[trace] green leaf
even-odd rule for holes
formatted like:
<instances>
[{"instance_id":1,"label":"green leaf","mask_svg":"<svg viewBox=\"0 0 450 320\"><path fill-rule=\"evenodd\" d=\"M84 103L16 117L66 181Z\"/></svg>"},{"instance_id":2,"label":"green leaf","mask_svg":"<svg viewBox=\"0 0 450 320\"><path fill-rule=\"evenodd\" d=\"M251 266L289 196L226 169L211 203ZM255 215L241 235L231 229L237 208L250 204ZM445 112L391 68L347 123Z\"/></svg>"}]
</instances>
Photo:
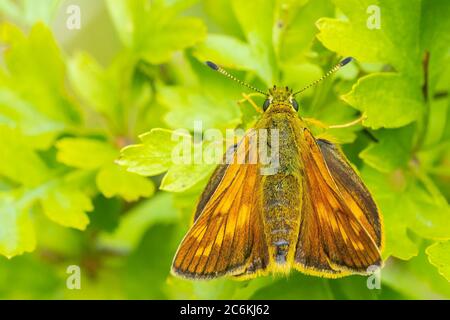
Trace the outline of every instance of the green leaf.
<instances>
[{"instance_id":1,"label":"green leaf","mask_svg":"<svg viewBox=\"0 0 450 320\"><path fill-rule=\"evenodd\" d=\"M427 190L412 176L410 172L403 170L396 170L388 174L381 173L365 165L361 172L364 181L367 185L380 209L381 213L384 218L385 242L384 257L388 257L392 255L401 259L407 260L418 254L418 246L409 235L409 231L413 231L422 237L436 240L450 237L450 226L448 222L450 218L450 208L446 201L436 197Z\"/></svg>"},{"instance_id":2,"label":"green leaf","mask_svg":"<svg viewBox=\"0 0 450 320\"><path fill-rule=\"evenodd\" d=\"M172 242L175 226L172 224L168 225L158 224L149 228L146 232L136 250L128 258L123 274L125 287L124 289L127 293L128 297L132 299L167 299L166 288L166 279L170 272L173 251L176 250L176 243ZM152 259L148 259L149 256L156 257ZM160 240L165 238L165 242ZM150 282L153 285L149 286Z\"/></svg>"},{"instance_id":3,"label":"green leaf","mask_svg":"<svg viewBox=\"0 0 450 320\"><path fill-rule=\"evenodd\" d=\"M8 16L12 19L17 19L17 20L21 18L21 14L20 9L16 3L11 0L5 0L0 3L0 12L3 14Z\"/></svg>"},{"instance_id":4,"label":"green leaf","mask_svg":"<svg viewBox=\"0 0 450 320\"><path fill-rule=\"evenodd\" d=\"M185 191L196 185L198 183L208 178L216 166L216 164L208 165L203 164L199 165L191 164L193 165L180 165L172 167L167 173L164 177L161 183L160 188L162 190L173 192L180 192Z\"/></svg>"},{"instance_id":5,"label":"green leaf","mask_svg":"<svg viewBox=\"0 0 450 320\"><path fill-rule=\"evenodd\" d=\"M434 266L430 264L429 259L425 253L425 247L429 244L423 243L420 247L420 252L418 256L413 258L409 262L390 259L386 262L386 267L381 270L382 287L382 291L389 287L402 294L402 299L429 299L436 300L449 299L450 295L450 287L447 281L443 281L442 277Z\"/></svg>"},{"instance_id":6,"label":"green leaf","mask_svg":"<svg viewBox=\"0 0 450 320\"><path fill-rule=\"evenodd\" d=\"M197 58L202 61L211 60L222 66L242 70L248 70L253 71L264 81L266 85L271 86L277 79L276 75L277 67L275 61L275 52L273 46L272 31L275 7L273 1L260 1L244 3L232 0L231 4L234 14L230 13L233 18L236 16L241 28L245 35L246 42L236 37L228 35L213 34L209 34L204 42L197 46L194 53ZM248 23L256 17L264 22L262 23ZM222 4L228 8L229 4Z\"/></svg>"},{"instance_id":7,"label":"green leaf","mask_svg":"<svg viewBox=\"0 0 450 320\"><path fill-rule=\"evenodd\" d=\"M259 290L250 298L255 299L273 299L281 299L285 300L302 299L309 299L313 300L322 299L333 299L334 297L333 293L330 289L325 280L321 279L318 280L311 277L305 276L295 272L288 280L284 279L279 280L274 283ZM309 288L314 285L316 289L312 292Z\"/></svg>"},{"instance_id":8,"label":"green leaf","mask_svg":"<svg viewBox=\"0 0 450 320\"><path fill-rule=\"evenodd\" d=\"M152 2L145 0L107 0L108 8L121 40L125 46L129 48L149 62L155 64L166 62L171 58L173 52L192 46L202 40L206 34L206 29L202 21L196 18L182 17L178 17L177 12L185 6L179 2L157 0Z\"/></svg>"},{"instance_id":9,"label":"green leaf","mask_svg":"<svg viewBox=\"0 0 450 320\"><path fill-rule=\"evenodd\" d=\"M114 196L119 196L129 202L135 201L140 197L150 197L154 192L155 187L151 181L146 178L134 173L128 172L123 168L115 164L110 164L101 168L96 177L96 182L99 189L105 197L110 198Z\"/></svg>"},{"instance_id":10,"label":"green leaf","mask_svg":"<svg viewBox=\"0 0 450 320\"><path fill-rule=\"evenodd\" d=\"M431 18L430 13L435 11L450 12L447 5L440 4L430 1L422 2L418 0L410 1L379 1L376 5L368 0L361 1L353 0L336 0L336 5L346 14L346 19L334 19L324 18L319 20L317 24L320 30L318 37L326 47L344 56L353 56L361 62L382 62L390 65L399 73L393 74L377 73L361 78L350 93L343 98L350 104L367 115L367 119L364 124L375 129L381 127L392 128L399 127L419 119L425 110L422 88L424 71L422 61L426 51L430 52L430 37L434 39L437 44L441 42L434 36L441 35L445 41L446 19L436 22L435 17ZM432 87L433 88L439 73L434 62L444 62L442 48L445 52L449 42L444 41L447 45L436 45L440 52L433 55L437 58L433 63L431 75ZM379 20L381 24L379 28L369 27L373 23L375 14L369 9L374 7L380 9Z\"/></svg>"},{"instance_id":11,"label":"green leaf","mask_svg":"<svg viewBox=\"0 0 450 320\"><path fill-rule=\"evenodd\" d=\"M287 0L279 2L278 16L276 28L280 29L280 38L278 48L280 59L283 63L293 64L305 61L316 35L317 31L315 23L318 19L324 16L330 16L334 13L334 8L331 2L327 0L303 1L294 1Z\"/></svg>"},{"instance_id":12,"label":"green leaf","mask_svg":"<svg viewBox=\"0 0 450 320\"><path fill-rule=\"evenodd\" d=\"M35 186L45 181L50 175L49 169L43 161L30 146L29 141L16 130L0 125L0 148L2 151L0 161L0 175L17 182L26 186Z\"/></svg>"},{"instance_id":13,"label":"green leaf","mask_svg":"<svg viewBox=\"0 0 450 320\"><path fill-rule=\"evenodd\" d=\"M250 45L239 39L230 36L217 34L209 34L204 42L195 47L195 56L201 61L213 61L224 67L243 70L257 70L258 64L253 55Z\"/></svg>"},{"instance_id":14,"label":"green leaf","mask_svg":"<svg viewBox=\"0 0 450 320\"><path fill-rule=\"evenodd\" d=\"M137 64L137 59L128 53L118 55L107 68L102 67L88 53L78 53L69 61L68 68L69 79L77 94L86 105L89 108L98 113L98 118L101 118L116 135L126 136L132 134L130 127L135 127L130 125L135 123L137 118L141 116L148 106L153 95L150 83L147 74L144 79L139 78L138 75L142 78L140 66L144 64ZM86 115L92 117L90 113Z\"/></svg>"},{"instance_id":15,"label":"green leaf","mask_svg":"<svg viewBox=\"0 0 450 320\"><path fill-rule=\"evenodd\" d=\"M60 132L62 132L66 126L63 122L54 120L42 114L30 103L23 99L15 92L6 88L0 88L0 122L14 128L18 128L22 134L28 138L30 143L34 145L35 147L44 149L48 147Z\"/></svg>"},{"instance_id":16,"label":"green leaf","mask_svg":"<svg viewBox=\"0 0 450 320\"><path fill-rule=\"evenodd\" d=\"M28 37L22 34L18 29L6 24L0 25L0 39L8 48L4 55L4 68L0 68L0 118L10 126L18 127L23 134L30 137L39 148L47 148L55 137L64 130L79 122L80 118L78 111L68 98L65 88L65 78L64 61L51 33L42 23L38 23L32 28Z\"/></svg>"},{"instance_id":17,"label":"green leaf","mask_svg":"<svg viewBox=\"0 0 450 320\"><path fill-rule=\"evenodd\" d=\"M320 19L317 23L320 33L316 36L326 47L342 56L351 56L362 62L382 62L390 64L399 71L418 76L421 69L421 56L418 39L420 29L421 1L417 0L407 1L396 1L380 0L375 3L371 0L334 0L336 6L341 9L349 20L324 18ZM380 9L380 28L369 28L371 14L366 12L371 5L377 5Z\"/></svg>"},{"instance_id":18,"label":"green leaf","mask_svg":"<svg viewBox=\"0 0 450 320\"><path fill-rule=\"evenodd\" d=\"M180 192L187 190L206 178L218 163L210 163L215 159L215 156L220 155L220 160L223 153L222 146L222 140L205 141L198 144L194 143L191 135L186 131L173 131L161 129L154 129L151 131L141 136L142 144L128 146L121 151L121 155L117 163L126 167L128 171L147 176L157 175L166 171L168 172L163 179L160 188L167 191ZM211 159L206 159L207 156L211 156Z\"/></svg>"},{"instance_id":19,"label":"green leaf","mask_svg":"<svg viewBox=\"0 0 450 320\"><path fill-rule=\"evenodd\" d=\"M2 12L17 22L30 25L38 21L42 21L48 24L50 23L61 1L62 0L42 0L38 2L31 0L22 0L18 1L4 0L0 5L0 12ZM16 3L20 3L20 6Z\"/></svg>"},{"instance_id":20,"label":"green leaf","mask_svg":"<svg viewBox=\"0 0 450 320\"><path fill-rule=\"evenodd\" d=\"M357 83L353 86L352 91L342 97L349 104L367 116L363 123L366 126L376 129L383 127L388 128L394 128L403 126L416 120L421 116L424 109L423 100L419 86L415 86L410 79L393 73L375 73L370 75L360 78Z\"/></svg>"},{"instance_id":21,"label":"green leaf","mask_svg":"<svg viewBox=\"0 0 450 320\"><path fill-rule=\"evenodd\" d=\"M151 131L140 136L142 143L128 146L121 150L120 158L116 161L119 164L126 167L128 171L140 174L146 176L152 176L160 174L168 170L172 164L171 157L172 149L176 146L176 142L172 140L172 131L164 129L152 129Z\"/></svg>"},{"instance_id":22,"label":"green leaf","mask_svg":"<svg viewBox=\"0 0 450 320\"><path fill-rule=\"evenodd\" d=\"M377 131L375 135L379 142L370 144L367 148L362 151L359 155L367 164L382 172L391 172L399 168L406 166L411 157L414 128L412 125L407 127L391 130L383 130Z\"/></svg>"},{"instance_id":23,"label":"green leaf","mask_svg":"<svg viewBox=\"0 0 450 320\"><path fill-rule=\"evenodd\" d=\"M298 89L305 87L314 81L320 78L323 74L323 73L320 67L314 64L310 63L298 63L287 63L282 66L283 76L283 83L287 85L291 88ZM309 95L313 93L311 92L305 91L305 95Z\"/></svg>"},{"instance_id":24,"label":"green leaf","mask_svg":"<svg viewBox=\"0 0 450 320\"><path fill-rule=\"evenodd\" d=\"M98 140L82 138L65 138L58 141L56 145L58 150L57 157L58 161L72 167L86 169L99 169L103 164L112 163L117 156L117 150L115 149L108 143Z\"/></svg>"},{"instance_id":25,"label":"green leaf","mask_svg":"<svg viewBox=\"0 0 450 320\"><path fill-rule=\"evenodd\" d=\"M50 30L43 23L37 23L31 30L29 36L7 44L11 46L4 56L6 68L11 76L7 78L7 84L25 100L29 101L37 111L43 115L53 120L67 124L65 125L76 124L80 121L78 110L70 103L65 90L65 67L61 52L56 43Z\"/></svg>"},{"instance_id":26,"label":"green leaf","mask_svg":"<svg viewBox=\"0 0 450 320\"><path fill-rule=\"evenodd\" d=\"M450 35L448 31L450 28L450 19L447 18L450 16L450 4L445 1L422 1L422 15L420 23L421 35L420 41L423 52L428 52L430 56L429 67L428 89L430 98L434 95L439 80L444 77L446 71L442 66L449 65Z\"/></svg>"},{"instance_id":27,"label":"green leaf","mask_svg":"<svg viewBox=\"0 0 450 320\"><path fill-rule=\"evenodd\" d=\"M59 6L62 1L60 0L41 0L41 3L38 4L36 1L30 0L22 0L24 7L24 11L27 21L31 24L37 21L42 21L49 25L51 24L53 18L56 13Z\"/></svg>"},{"instance_id":28,"label":"green leaf","mask_svg":"<svg viewBox=\"0 0 450 320\"><path fill-rule=\"evenodd\" d=\"M82 250L82 243L83 239L79 237L80 233L78 230L65 227L50 220L35 207L36 209L32 211L33 215L33 222L36 232L36 241L38 245L38 248L46 248L43 249L56 255L65 256L75 256L81 254ZM58 242L54 240L58 238Z\"/></svg>"},{"instance_id":29,"label":"green leaf","mask_svg":"<svg viewBox=\"0 0 450 320\"><path fill-rule=\"evenodd\" d=\"M234 13L231 2L228 0L203 0L204 8L210 18L219 26L220 26L223 32L232 36L236 36L238 38L242 38L242 31Z\"/></svg>"},{"instance_id":30,"label":"green leaf","mask_svg":"<svg viewBox=\"0 0 450 320\"><path fill-rule=\"evenodd\" d=\"M173 196L167 193L157 193L155 196L140 203L134 207L121 217L118 228L115 229L113 233L102 233L99 240L102 245L107 247L116 248L123 250L130 250L136 247L139 243L149 227L157 223L170 223L179 219L179 214L173 203Z\"/></svg>"},{"instance_id":31,"label":"green leaf","mask_svg":"<svg viewBox=\"0 0 450 320\"><path fill-rule=\"evenodd\" d=\"M16 257L10 260L0 259L0 274L3 274L0 278L0 295L1 299L53 299L58 295L55 293L61 290L61 282L65 282L60 274L60 268L52 265L42 259L40 259L35 256L27 254L22 256ZM13 286L9 285L14 282Z\"/></svg>"},{"instance_id":32,"label":"green leaf","mask_svg":"<svg viewBox=\"0 0 450 320\"><path fill-rule=\"evenodd\" d=\"M214 279L210 281L190 281L170 276L167 280L166 292L170 292L169 299L198 299L202 300L209 299L213 299L217 300L224 299L239 299L243 300L247 299L251 299L252 295L259 289L273 282L273 280L268 277L254 279L250 281L236 281L224 278L218 279Z\"/></svg>"},{"instance_id":33,"label":"green leaf","mask_svg":"<svg viewBox=\"0 0 450 320\"><path fill-rule=\"evenodd\" d=\"M444 277L450 282L450 241L446 241L444 242L439 242L432 245L427 248L426 251L430 263L436 267L441 275Z\"/></svg>"},{"instance_id":34,"label":"green leaf","mask_svg":"<svg viewBox=\"0 0 450 320\"><path fill-rule=\"evenodd\" d=\"M2 192L0 195L0 254L10 258L14 256L29 252L34 250L36 245L34 226L30 217L28 207L23 207L19 204L16 196L11 193Z\"/></svg>"},{"instance_id":35,"label":"green leaf","mask_svg":"<svg viewBox=\"0 0 450 320\"><path fill-rule=\"evenodd\" d=\"M118 227L120 216L124 209L124 204L121 199L117 198L108 199L102 195L99 195L93 199L93 203L94 209L89 215L90 220L89 229L98 231L112 232Z\"/></svg>"},{"instance_id":36,"label":"green leaf","mask_svg":"<svg viewBox=\"0 0 450 320\"><path fill-rule=\"evenodd\" d=\"M450 141L447 141L437 144L433 147L429 147L422 150L417 154L417 157L420 162L421 167L427 172L434 175L441 175L445 177L450 175L450 168L447 164L450 157Z\"/></svg>"},{"instance_id":37,"label":"green leaf","mask_svg":"<svg viewBox=\"0 0 450 320\"><path fill-rule=\"evenodd\" d=\"M49 219L64 226L84 230L89 222L89 218L85 212L93 210L93 206L89 197L81 191L69 186L63 186L56 186L47 192L41 200L42 207L44 212Z\"/></svg>"},{"instance_id":38,"label":"green leaf","mask_svg":"<svg viewBox=\"0 0 450 320\"><path fill-rule=\"evenodd\" d=\"M107 115L115 115L120 92L118 86L118 79L115 79L113 70L104 70L88 53L77 53L70 60L68 64L68 76L78 95L86 101L94 110ZM122 73L120 77L124 77Z\"/></svg>"},{"instance_id":39,"label":"green leaf","mask_svg":"<svg viewBox=\"0 0 450 320\"><path fill-rule=\"evenodd\" d=\"M168 125L173 128L184 128L192 131L195 122L200 122L204 130L211 128L222 130L229 128L233 128L240 123L240 113L238 108L234 102L230 99L225 99L220 101L214 96L206 91L196 92L191 89L186 88L165 86L160 88L158 99L160 103L167 106L170 111L165 115L165 120ZM213 113L209 111L214 109L217 110Z\"/></svg>"},{"instance_id":40,"label":"green leaf","mask_svg":"<svg viewBox=\"0 0 450 320\"><path fill-rule=\"evenodd\" d=\"M223 130L233 128L241 122L241 112L240 107L236 101L242 97L242 87L238 85L233 85L228 78L222 77L205 65L203 61L201 63L194 59L190 59L178 67L185 69L183 70L187 74L180 76L183 79L179 86L158 85L156 89L158 91L157 96L157 100L159 104L164 106L167 112L163 117L166 124L173 128L192 130L195 124L199 123L202 128L198 130L205 130L209 128ZM215 109L215 113L210 111Z\"/></svg>"},{"instance_id":41,"label":"green leaf","mask_svg":"<svg viewBox=\"0 0 450 320\"><path fill-rule=\"evenodd\" d=\"M258 67L255 71L265 82L269 86L273 85L276 81L276 75L277 69L273 44L274 8L274 1L270 0L244 1L233 0L232 5L235 15L245 35L246 39L249 44Z\"/></svg>"},{"instance_id":42,"label":"green leaf","mask_svg":"<svg viewBox=\"0 0 450 320\"><path fill-rule=\"evenodd\" d=\"M446 99L437 99L429 102L429 119L426 136L425 140L423 144L425 149L427 147L434 147L438 145L441 140L450 140L446 136L446 130L448 126L448 118L450 114L449 102L450 100ZM450 81L449 83L449 89L450 87Z\"/></svg>"}]
</instances>

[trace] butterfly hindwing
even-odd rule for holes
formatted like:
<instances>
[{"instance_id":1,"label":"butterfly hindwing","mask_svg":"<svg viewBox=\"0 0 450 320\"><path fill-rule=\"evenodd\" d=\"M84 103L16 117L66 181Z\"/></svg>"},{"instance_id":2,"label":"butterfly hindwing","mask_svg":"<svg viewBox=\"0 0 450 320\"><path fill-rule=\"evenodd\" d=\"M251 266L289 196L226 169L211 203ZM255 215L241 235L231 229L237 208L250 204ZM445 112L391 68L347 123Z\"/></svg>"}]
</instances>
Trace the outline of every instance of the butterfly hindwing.
<instances>
[{"instance_id":1,"label":"butterfly hindwing","mask_svg":"<svg viewBox=\"0 0 450 320\"><path fill-rule=\"evenodd\" d=\"M362 183L349 165L343 169L340 159L330 159L336 157L336 153L328 148L323 152L309 130L304 129L304 138L301 156L305 167L304 172L304 190L299 233L295 259L295 267L307 273L331 277L337 277L350 273L366 273L369 266L381 264L379 240L376 235L379 227L370 225L377 215L379 211L371 212L377 208L362 200L354 200L359 194ZM343 189L342 184L345 180L354 182ZM329 158L327 162L324 157Z\"/></svg>"}]
</instances>

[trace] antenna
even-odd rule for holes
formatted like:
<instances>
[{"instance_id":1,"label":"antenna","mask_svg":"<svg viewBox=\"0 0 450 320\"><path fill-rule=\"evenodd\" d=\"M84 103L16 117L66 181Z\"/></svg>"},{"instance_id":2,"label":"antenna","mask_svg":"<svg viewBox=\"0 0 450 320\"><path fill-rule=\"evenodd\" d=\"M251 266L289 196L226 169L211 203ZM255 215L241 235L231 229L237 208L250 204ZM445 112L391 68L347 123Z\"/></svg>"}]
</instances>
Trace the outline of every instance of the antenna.
<instances>
[{"instance_id":1,"label":"antenna","mask_svg":"<svg viewBox=\"0 0 450 320\"><path fill-rule=\"evenodd\" d=\"M268 96L268 94L257 88L256 88L241 80L232 75L222 68L220 67L216 64L210 61L206 61L206 64L212 69L219 72L220 73L234 81L235 81L244 86L254 91L262 94L266 96Z\"/></svg>"},{"instance_id":2,"label":"antenna","mask_svg":"<svg viewBox=\"0 0 450 320\"><path fill-rule=\"evenodd\" d=\"M314 86L323 80L339 70L339 69L347 64L353 60L353 58L351 57L347 57L340 62L331 69L324 75L320 78L316 80L299 91L298 91L293 94L294 96L308 89L313 86Z\"/></svg>"}]
</instances>

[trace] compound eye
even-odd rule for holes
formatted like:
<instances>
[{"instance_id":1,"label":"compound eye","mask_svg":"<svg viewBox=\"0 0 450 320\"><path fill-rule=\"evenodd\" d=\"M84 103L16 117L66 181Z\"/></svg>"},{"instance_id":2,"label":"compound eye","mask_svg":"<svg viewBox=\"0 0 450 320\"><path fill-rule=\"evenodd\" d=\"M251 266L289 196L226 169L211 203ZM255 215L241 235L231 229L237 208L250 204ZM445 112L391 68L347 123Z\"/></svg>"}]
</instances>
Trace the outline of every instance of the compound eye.
<instances>
[{"instance_id":1,"label":"compound eye","mask_svg":"<svg viewBox=\"0 0 450 320\"><path fill-rule=\"evenodd\" d=\"M263 107L263 111L266 111L270 105L271 103L270 99L266 99L264 102Z\"/></svg>"},{"instance_id":2,"label":"compound eye","mask_svg":"<svg viewBox=\"0 0 450 320\"><path fill-rule=\"evenodd\" d=\"M291 102L292 105L295 110L298 111L299 107L299 106L296 100L294 99L292 99Z\"/></svg>"}]
</instances>

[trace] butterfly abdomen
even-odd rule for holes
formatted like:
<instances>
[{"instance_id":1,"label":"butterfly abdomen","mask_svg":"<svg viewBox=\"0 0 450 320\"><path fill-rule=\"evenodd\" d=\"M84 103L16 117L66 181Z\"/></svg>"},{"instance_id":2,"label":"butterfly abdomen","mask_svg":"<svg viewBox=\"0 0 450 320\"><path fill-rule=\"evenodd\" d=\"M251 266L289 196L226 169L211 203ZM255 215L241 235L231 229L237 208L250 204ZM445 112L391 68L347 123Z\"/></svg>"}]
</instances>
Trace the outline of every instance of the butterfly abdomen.
<instances>
[{"instance_id":1,"label":"butterfly abdomen","mask_svg":"<svg viewBox=\"0 0 450 320\"><path fill-rule=\"evenodd\" d=\"M300 217L299 211L300 203L300 199L292 194L295 191L290 189L292 185L298 185L298 178L293 175L276 174L276 175L265 177L263 191L263 217L266 237L271 259L277 265L287 265L292 261L295 250Z\"/></svg>"}]
</instances>

